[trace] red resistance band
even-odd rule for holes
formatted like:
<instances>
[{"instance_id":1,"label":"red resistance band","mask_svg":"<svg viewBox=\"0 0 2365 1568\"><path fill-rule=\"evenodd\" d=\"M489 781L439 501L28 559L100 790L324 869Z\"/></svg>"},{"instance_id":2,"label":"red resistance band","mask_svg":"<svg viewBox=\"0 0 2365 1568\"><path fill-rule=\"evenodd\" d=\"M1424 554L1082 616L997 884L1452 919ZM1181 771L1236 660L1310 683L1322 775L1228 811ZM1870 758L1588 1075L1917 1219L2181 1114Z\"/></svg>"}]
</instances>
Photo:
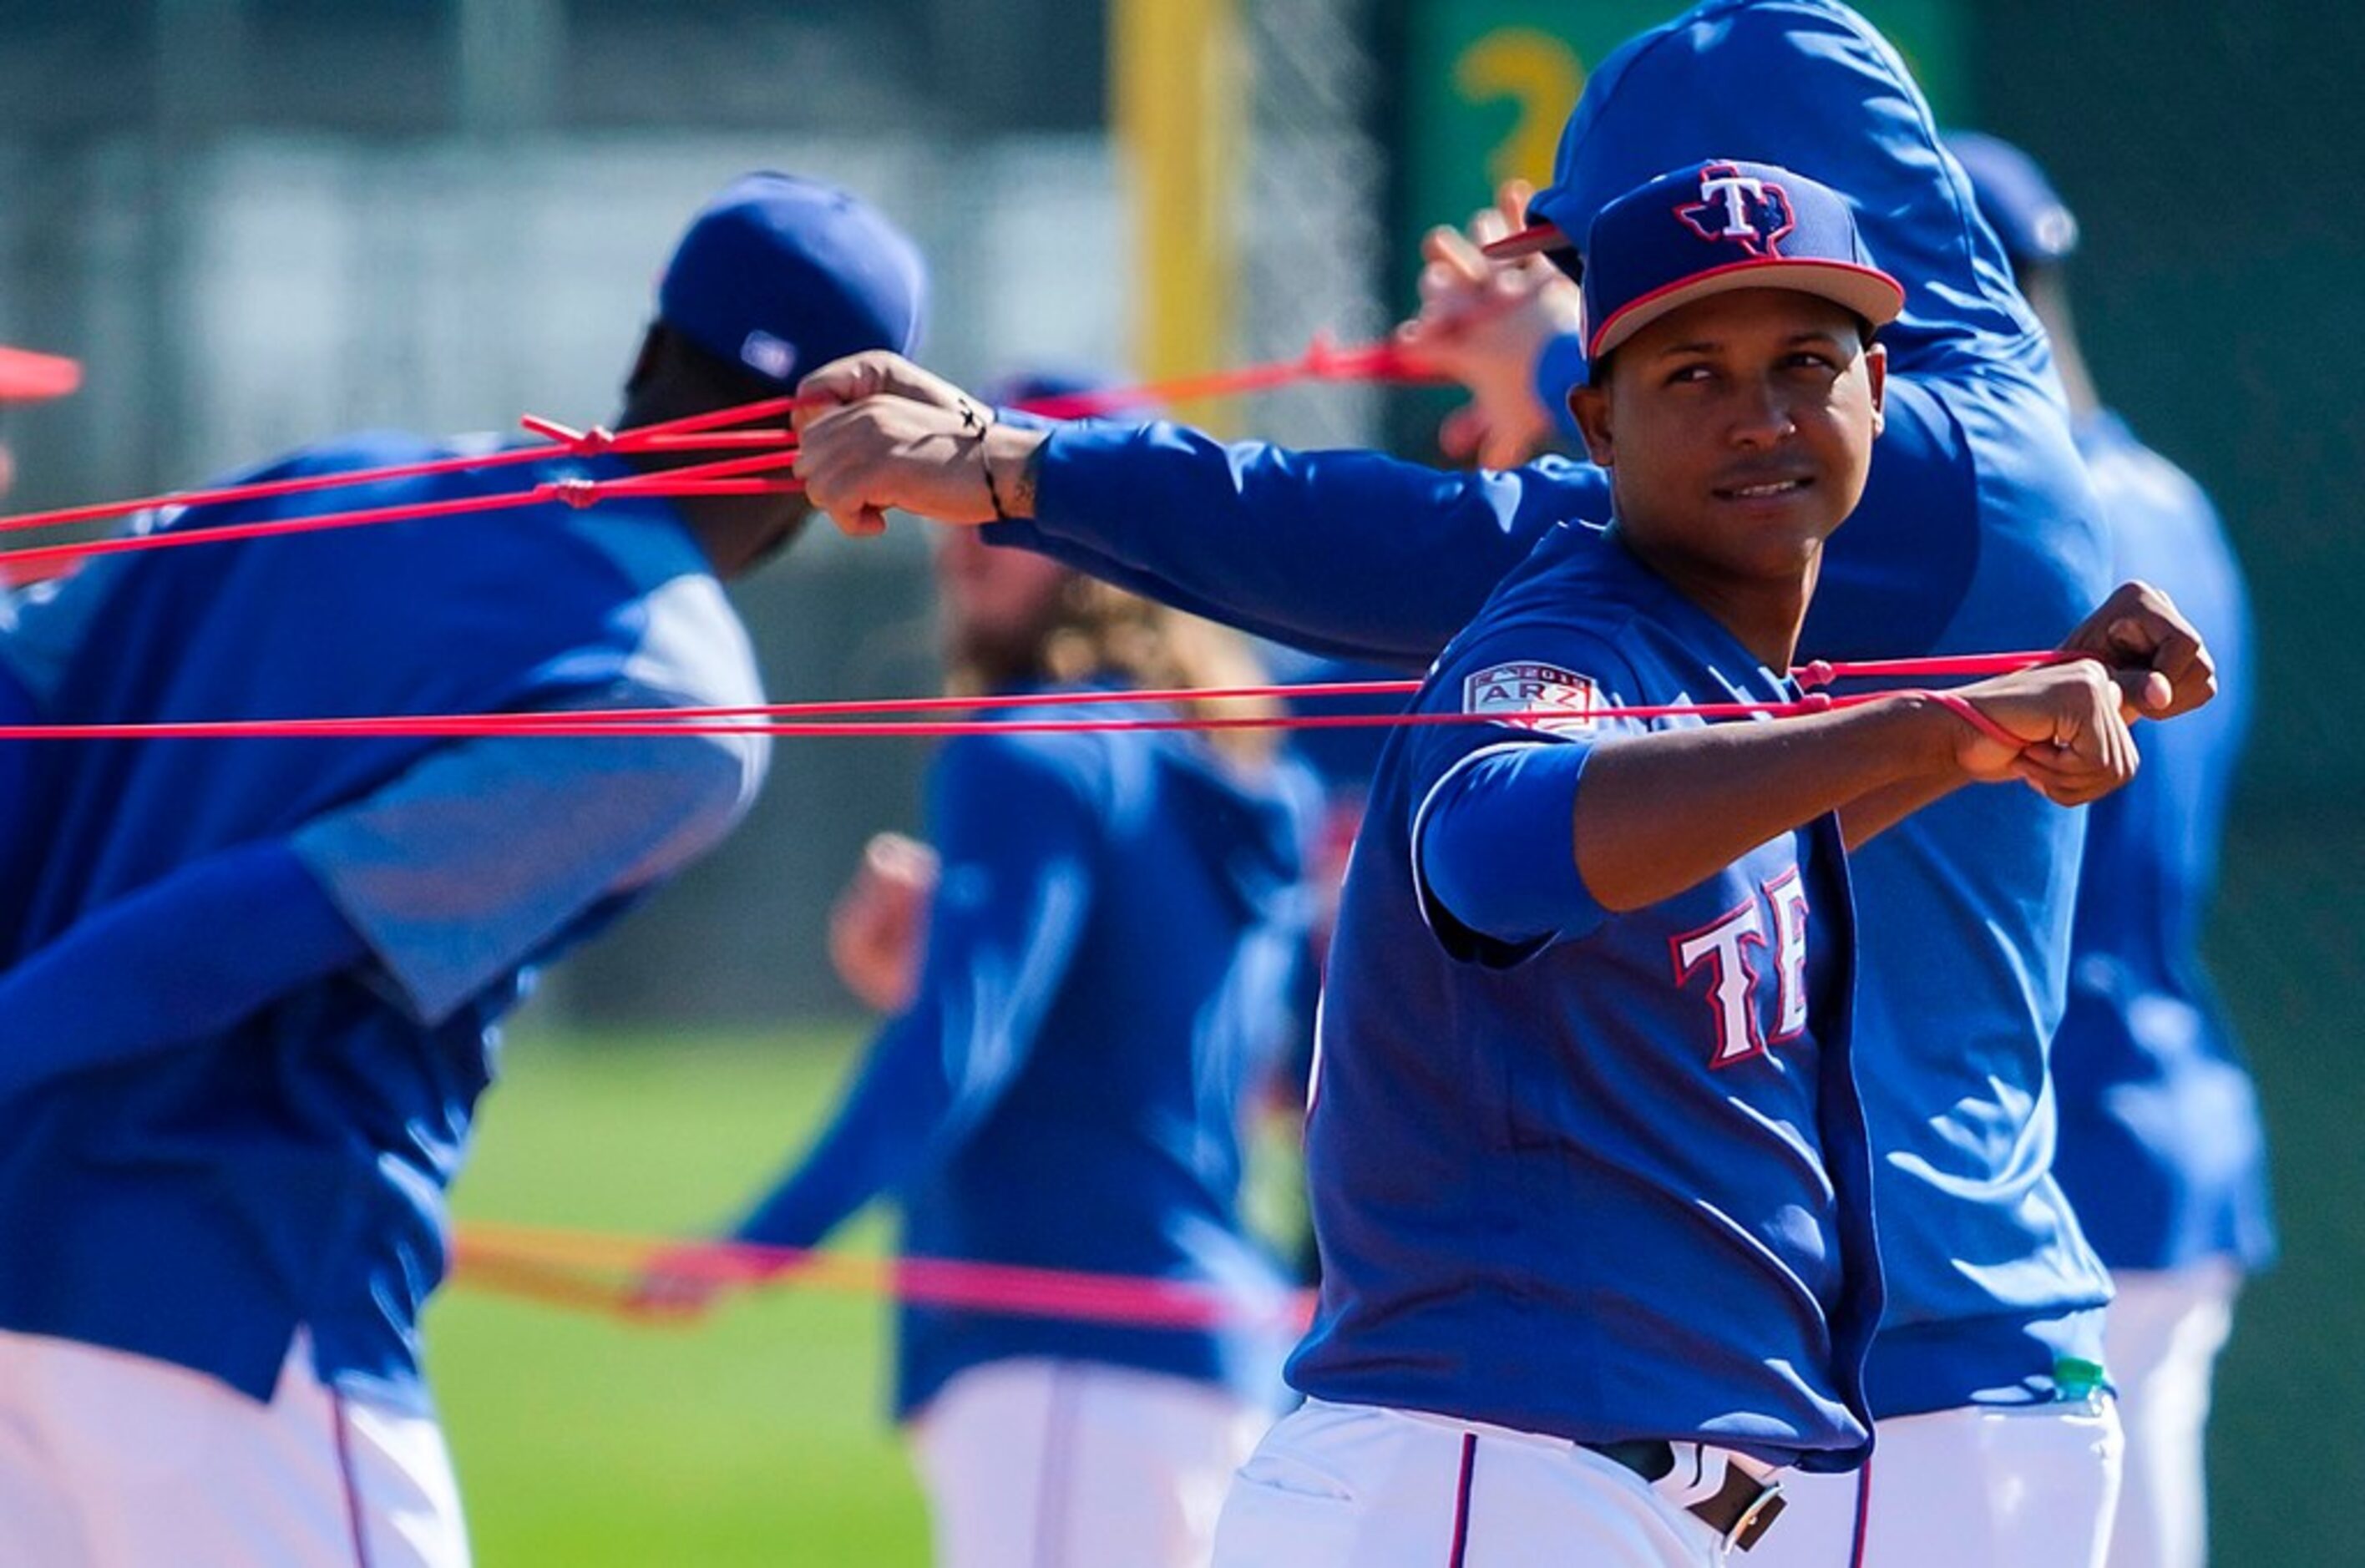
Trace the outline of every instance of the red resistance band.
<instances>
[{"instance_id":1,"label":"red resistance band","mask_svg":"<svg viewBox=\"0 0 2365 1568\"><path fill-rule=\"evenodd\" d=\"M651 708L428 715L187 721L141 723L0 725L0 740L125 740L422 736L447 738L517 735L580 738L698 734L939 738L980 734L1363 728L1530 721L1568 722L1573 715L1557 710L1513 713L1274 713L1227 716L1165 713L1109 718L962 719L856 718L848 715L910 714L1233 700L1300 700L1410 693L1419 685L1412 681L1363 681L1322 684L1038 694L1016 697L883 699L720 707ZM1901 696L1925 696L1942 702L1998 741L2018 749L2024 745L1955 693L1911 688L1833 697L1817 690L1797 700L1605 706L1586 717L1636 719L1690 717L1712 720L1816 713ZM1961 657L1819 664L1807 668L1817 679L1985 674L2055 661L2063 655L2043 652Z\"/></svg>"},{"instance_id":2,"label":"red resistance band","mask_svg":"<svg viewBox=\"0 0 2365 1568\"><path fill-rule=\"evenodd\" d=\"M1311 1296L1302 1291L1249 1294L1197 1282L944 1259L866 1257L837 1252L717 1241L700 1242L513 1226L469 1225L458 1228L454 1246L454 1283L631 1316L637 1292L659 1277L712 1287L748 1287L783 1282L974 1311L1181 1329L1202 1329L1238 1324L1302 1327L1311 1315Z\"/></svg>"},{"instance_id":3,"label":"red resistance band","mask_svg":"<svg viewBox=\"0 0 2365 1568\"><path fill-rule=\"evenodd\" d=\"M793 480L721 484L793 463L796 435L789 429L725 429L824 405L813 399L782 396L615 432L595 426L581 431L539 416L523 416L522 427L551 441L545 444L300 477L211 487L0 518L0 533L82 523L165 509L226 505L571 456L698 450L759 449L757 456L585 488L537 487L510 496L365 509L269 522L155 533L0 553L0 577L26 582L54 574L88 556L412 520L559 500L585 506L632 485L633 494L671 496L794 492ZM1015 406L1026 411L1062 420L1104 414L1149 405L1267 388L1304 380L1425 380L1395 344L1385 342L1342 349L1320 336L1297 358L1133 386L1032 399Z\"/></svg>"},{"instance_id":4,"label":"red resistance band","mask_svg":"<svg viewBox=\"0 0 2365 1568\"><path fill-rule=\"evenodd\" d=\"M794 449L786 449L611 481L571 479L544 482L519 491L313 514L296 518L135 534L0 553L0 580L29 581L54 575L90 557L251 539L272 538L353 527L398 522L558 502L579 508L611 498L707 495L787 494L802 489L794 479L762 476L795 462ZM309 479L285 482L310 486Z\"/></svg>"}]
</instances>

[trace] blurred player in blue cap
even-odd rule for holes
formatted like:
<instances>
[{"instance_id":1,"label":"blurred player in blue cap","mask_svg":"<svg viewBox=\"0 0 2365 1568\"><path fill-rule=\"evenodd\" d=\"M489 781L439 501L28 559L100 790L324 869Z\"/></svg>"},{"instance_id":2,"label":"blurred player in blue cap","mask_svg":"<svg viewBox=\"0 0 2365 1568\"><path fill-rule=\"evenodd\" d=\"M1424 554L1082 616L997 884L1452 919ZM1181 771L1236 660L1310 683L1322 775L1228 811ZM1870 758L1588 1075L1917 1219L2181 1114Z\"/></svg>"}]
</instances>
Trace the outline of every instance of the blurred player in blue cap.
<instances>
[{"instance_id":1,"label":"blurred player in blue cap","mask_svg":"<svg viewBox=\"0 0 2365 1568\"><path fill-rule=\"evenodd\" d=\"M62 743L10 748L20 767L0 853L0 1564L457 1565L469 1555L454 1477L420 1368L419 1312L447 1266L444 1197L493 1069L494 1026L544 961L715 846L754 797L768 756L759 738L690 736ZM0 712L55 724L752 703L762 696L745 633L719 587L783 544L804 520L801 498L766 495L527 508L488 521L427 521L115 556L0 610ZM772 397L802 370L842 353L913 343L924 286L916 252L885 219L839 190L769 173L737 181L696 217L667 269L617 423L627 428ZM167 529L484 494L566 476L622 480L656 462L610 454L166 515ZM280 478L447 456L471 446L376 432L314 445L244 477Z\"/></svg>"},{"instance_id":2,"label":"blurred player in blue cap","mask_svg":"<svg viewBox=\"0 0 2365 1568\"><path fill-rule=\"evenodd\" d=\"M2199 1568L2207 1555L2203 1437L2214 1369L2242 1276L2270 1262L2275 1248L2257 1096L2199 951L2203 918L2214 887L2229 792L2248 725L2250 620L2241 572L2214 506L2189 476L2146 447L2098 398L2073 327L2066 276L2079 227L2040 168L2021 150L1992 137L1966 131L1947 138L2037 317L2046 325L2066 386L2076 436L2101 499L2116 572L2158 584L2209 636L2222 695L2204 713L2162 730L2146 746L2144 770L2133 786L2090 812L2072 940L2068 1010L2054 1043L2053 1070L2061 1128L2055 1170L2116 1288L2106 1323L2107 1365L2121 1396L2127 1438L2124 1478L2111 1549L2111 1568Z\"/></svg>"},{"instance_id":3,"label":"blurred player in blue cap","mask_svg":"<svg viewBox=\"0 0 2365 1568\"><path fill-rule=\"evenodd\" d=\"M1290 1322L1280 1272L1242 1223L1242 1123L1267 1072L1310 1024L1306 867L1316 787L1267 731L1210 734L971 734L947 744L930 770L925 845L891 834L875 840L833 917L832 957L852 990L890 1014L834 1118L805 1156L731 1233L747 1243L808 1249L877 1196L896 1204L904 1250L916 1257L1118 1274L1210 1287L1239 1310L1240 1321L1190 1327L1136 1326L907 1303L900 1312L895 1401L932 1513L936 1562L947 1568L1020 1568L1036 1563L1204 1565L1227 1481L1274 1415ZM970 532L939 539L935 571L952 689L1002 695L1256 683L1261 675L1238 635L1154 605L1037 555L994 549ZM650 1305L712 1294L659 1270ZM1008 389L1013 400L1090 386L1037 376ZM1091 713L1134 717L1159 711L1128 704ZM1078 712L1017 708L1011 718Z\"/></svg>"},{"instance_id":4,"label":"blurred player in blue cap","mask_svg":"<svg viewBox=\"0 0 2365 1568\"><path fill-rule=\"evenodd\" d=\"M1873 842L1854 867L1865 911L1859 1023L1889 1305L1866 1374L1882 1450L1868 1473L1802 1477L1791 1491L1793 1515L1862 1522L1866 1561L1880 1565L2087 1564L2099 1561L2116 1492L2120 1433L2100 1364L2108 1278L2049 1174L2055 1131L2046 1055L2063 1007L2080 814L2054 812L2023 791L1976 790L1954 796ZM2173 712L2202 701L2213 678L2199 642L2161 596L2135 586L2111 596L2102 526L2046 346L1902 62L1875 29L1837 0L1710 0L1631 40L1595 70L1563 139L1556 184L1536 205L1555 224L1526 238L1565 260L1604 203L1655 173L1713 155L1791 166L1845 193L1871 252L1906 287L1902 311L1880 334L1889 363L1886 420L1863 500L1825 556L1801 651L1830 659L1982 653L2066 645L2170 676ZM952 463L881 459L958 419L957 393L920 372L869 355L805 384L853 406L802 418L812 497L845 528L869 530L887 505L967 523L1179 603L1319 650L1425 664L1555 521L1608 517L1611 474L1551 457L1515 470L1450 475L1368 454L1231 447L1169 425L1030 431L1007 420ZM1565 333L1509 382L1549 414L1586 369L1583 334ZM1826 1539L1789 1518L1754 1561L1790 1562L1783 1542Z\"/></svg>"}]
</instances>

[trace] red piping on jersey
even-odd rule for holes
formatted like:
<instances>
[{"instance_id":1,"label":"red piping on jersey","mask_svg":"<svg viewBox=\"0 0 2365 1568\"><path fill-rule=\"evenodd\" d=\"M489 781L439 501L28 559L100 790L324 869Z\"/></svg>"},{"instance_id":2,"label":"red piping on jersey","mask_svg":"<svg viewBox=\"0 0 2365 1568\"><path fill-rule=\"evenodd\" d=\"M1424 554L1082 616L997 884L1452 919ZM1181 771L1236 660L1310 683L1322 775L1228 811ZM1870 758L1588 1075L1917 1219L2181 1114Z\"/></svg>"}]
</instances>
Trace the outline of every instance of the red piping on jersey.
<instances>
[{"instance_id":1,"label":"red piping on jersey","mask_svg":"<svg viewBox=\"0 0 2365 1568\"><path fill-rule=\"evenodd\" d=\"M348 1411L342 1395L331 1385L329 1391L335 1450L355 1568L371 1568L366 1534L366 1515L352 1458Z\"/></svg>"}]
</instances>

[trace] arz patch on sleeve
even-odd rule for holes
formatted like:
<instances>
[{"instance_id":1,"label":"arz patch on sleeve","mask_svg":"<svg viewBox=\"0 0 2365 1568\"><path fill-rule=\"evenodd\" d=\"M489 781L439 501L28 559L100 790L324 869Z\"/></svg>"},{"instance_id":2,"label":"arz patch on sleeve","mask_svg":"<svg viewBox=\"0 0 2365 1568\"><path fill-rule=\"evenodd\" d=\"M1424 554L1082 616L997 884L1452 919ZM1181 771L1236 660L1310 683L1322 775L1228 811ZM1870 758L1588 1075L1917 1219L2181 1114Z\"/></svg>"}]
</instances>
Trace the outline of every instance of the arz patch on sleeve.
<instances>
[{"instance_id":1,"label":"arz patch on sleeve","mask_svg":"<svg viewBox=\"0 0 2365 1568\"><path fill-rule=\"evenodd\" d=\"M1496 722L1549 734L1584 731L1593 724L1598 702L1597 684L1590 678L1552 665L1534 662L1510 662L1489 666L1464 678L1463 711L1488 717Z\"/></svg>"}]
</instances>

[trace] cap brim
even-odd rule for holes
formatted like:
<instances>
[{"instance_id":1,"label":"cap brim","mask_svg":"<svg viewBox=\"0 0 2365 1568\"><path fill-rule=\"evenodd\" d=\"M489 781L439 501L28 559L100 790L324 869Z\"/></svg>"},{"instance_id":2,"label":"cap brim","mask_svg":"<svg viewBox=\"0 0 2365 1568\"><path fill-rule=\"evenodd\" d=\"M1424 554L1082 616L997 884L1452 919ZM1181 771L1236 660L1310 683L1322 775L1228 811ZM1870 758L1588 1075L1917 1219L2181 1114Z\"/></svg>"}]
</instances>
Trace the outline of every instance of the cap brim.
<instances>
[{"instance_id":1,"label":"cap brim","mask_svg":"<svg viewBox=\"0 0 2365 1568\"><path fill-rule=\"evenodd\" d=\"M1822 297L1847 308L1877 329L1894 320L1902 310L1905 292L1896 279L1874 267L1835 261L1765 259L1734 263L1695 274L1631 301L1597 326L1587 344L1587 357L1596 360L1613 351L1652 322L1703 297L1754 288L1785 289Z\"/></svg>"},{"instance_id":2,"label":"cap brim","mask_svg":"<svg viewBox=\"0 0 2365 1568\"><path fill-rule=\"evenodd\" d=\"M1541 221L1482 247L1483 253L1491 260L1505 261L1575 248L1566 234L1554 223Z\"/></svg>"},{"instance_id":3,"label":"cap brim","mask_svg":"<svg viewBox=\"0 0 2365 1568\"><path fill-rule=\"evenodd\" d=\"M76 360L0 345L0 401L39 401L64 396L79 388L83 369Z\"/></svg>"}]
</instances>

